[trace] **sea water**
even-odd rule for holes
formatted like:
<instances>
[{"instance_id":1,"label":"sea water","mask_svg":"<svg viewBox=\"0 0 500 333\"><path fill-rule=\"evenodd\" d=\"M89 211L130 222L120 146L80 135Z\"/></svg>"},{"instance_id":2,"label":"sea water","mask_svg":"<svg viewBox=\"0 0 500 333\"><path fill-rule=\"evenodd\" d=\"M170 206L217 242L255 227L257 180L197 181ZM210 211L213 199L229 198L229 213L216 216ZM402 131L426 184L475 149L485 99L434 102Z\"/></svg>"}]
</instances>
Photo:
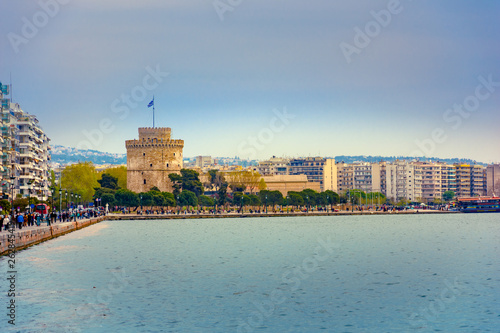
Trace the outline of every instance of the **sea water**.
<instances>
[{"instance_id":1,"label":"sea water","mask_svg":"<svg viewBox=\"0 0 500 333\"><path fill-rule=\"evenodd\" d=\"M500 332L500 214L474 214L396 215L376 216L289 217L121 221L105 221L16 253L16 326L9 324L6 310L8 282L2 279L3 317L0 322L0 332L21 332ZM2 275L7 276L7 256L0 259Z\"/></svg>"}]
</instances>

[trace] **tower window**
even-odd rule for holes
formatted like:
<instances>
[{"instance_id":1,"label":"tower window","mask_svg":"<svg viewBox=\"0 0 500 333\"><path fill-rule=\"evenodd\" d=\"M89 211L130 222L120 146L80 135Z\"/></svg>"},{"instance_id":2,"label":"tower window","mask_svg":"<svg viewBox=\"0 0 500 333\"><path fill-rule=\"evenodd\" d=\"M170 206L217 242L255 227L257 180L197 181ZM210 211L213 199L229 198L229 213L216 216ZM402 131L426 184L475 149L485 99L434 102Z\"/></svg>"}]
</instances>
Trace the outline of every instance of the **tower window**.
<instances>
[{"instance_id":1,"label":"tower window","mask_svg":"<svg viewBox=\"0 0 500 333\"><path fill-rule=\"evenodd\" d=\"M144 156L147 154L143 153L143 157Z\"/></svg>"},{"instance_id":2,"label":"tower window","mask_svg":"<svg viewBox=\"0 0 500 333\"><path fill-rule=\"evenodd\" d=\"M144 178L143 183L146 184L146 179L145 180Z\"/></svg>"},{"instance_id":3,"label":"tower window","mask_svg":"<svg viewBox=\"0 0 500 333\"><path fill-rule=\"evenodd\" d=\"M154 166L152 165L154 164L150 164L150 167Z\"/></svg>"},{"instance_id":4,"label":"tower window","mask_svg":"<svg viewBox=\"0 0 500 333\"><path fill-rule=\"evenodd\" d=\"M167 163L166 165L167 169L169 167L169 163Z\"/></svg>"}]
</instances>

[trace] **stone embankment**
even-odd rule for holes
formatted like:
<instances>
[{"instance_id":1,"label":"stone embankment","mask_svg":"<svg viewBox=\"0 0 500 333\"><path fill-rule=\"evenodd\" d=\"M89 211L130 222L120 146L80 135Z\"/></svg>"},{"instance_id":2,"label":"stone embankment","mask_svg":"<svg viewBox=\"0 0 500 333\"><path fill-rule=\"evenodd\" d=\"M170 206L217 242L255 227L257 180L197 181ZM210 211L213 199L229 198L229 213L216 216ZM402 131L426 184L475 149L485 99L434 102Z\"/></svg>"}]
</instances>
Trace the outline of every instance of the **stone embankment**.
<instances>
[{"instance_id":1,"label":"stone embankment","mask_svg":"<svg viewBox=\"0 0 500 333\"><path fill-rule=\"evenodd\" d=\"M14 235L14 243L16 251L24 249L28 247L60 236L73 231L81 229L88 226L103 221L106 217L104 216L88 219L84 219L71 222L56 223L48 226L23 227L23 229L14 229L13 233L9 230L2 230L0 234L0 257L9 253L9 240L12 239L12 235Z\"/></svg>"}]
</instances>

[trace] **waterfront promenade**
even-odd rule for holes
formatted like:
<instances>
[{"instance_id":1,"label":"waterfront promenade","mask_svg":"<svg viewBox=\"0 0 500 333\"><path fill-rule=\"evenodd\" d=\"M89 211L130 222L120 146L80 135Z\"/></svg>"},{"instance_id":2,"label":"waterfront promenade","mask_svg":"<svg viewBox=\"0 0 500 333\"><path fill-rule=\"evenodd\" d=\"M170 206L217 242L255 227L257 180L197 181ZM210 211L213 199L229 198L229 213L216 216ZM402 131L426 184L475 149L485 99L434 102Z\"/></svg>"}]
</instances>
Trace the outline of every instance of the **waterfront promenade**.
<instances>
[{"instance_id":1,"label":"waterfront promenade","mask_svg":"<svg viewBox=\"0 0 500 333\"><path fill-rule=\"evenodd\" d=\"M99 216L99 217L84 219L68 222L62 222L52 223L50 226L43 223L39 226L36 225L27 227L4 230L1 231L0 236L0 256L9 254L9 244L14 245L16 251L24 249L28 247L50 239L58 237L65 234L88 226L100 222L105 219L105 216Z\"/></svg>"}]
</instances>

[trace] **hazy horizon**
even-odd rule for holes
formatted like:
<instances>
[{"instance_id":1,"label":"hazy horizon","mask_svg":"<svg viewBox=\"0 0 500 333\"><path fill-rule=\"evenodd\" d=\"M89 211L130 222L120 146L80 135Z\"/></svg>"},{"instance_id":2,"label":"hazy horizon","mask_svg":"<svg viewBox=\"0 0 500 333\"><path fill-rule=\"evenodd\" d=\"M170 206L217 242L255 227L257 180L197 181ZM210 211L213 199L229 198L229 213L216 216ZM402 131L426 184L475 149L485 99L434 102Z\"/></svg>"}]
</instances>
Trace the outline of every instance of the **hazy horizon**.
<instances>
[{"instance_id":1,"label":"hazy horizon","mask_svg":"<svg viewBox=\"0 0 500 333\"><path fill-rule=\"evenodd\" d=\"M172 138L185 140L184 155L238 156L242 158L266 159L272 156L334 156L343 155L418 156L449 158L468 158L486 163L500 162L500 150L494 144L500 142L500 69L498 65L500 46L498 42L500 2L473 3L462 1L362 1L343 3L320 0L313 4L297 1L168 1L151 0L143 1L42 0L4 3L4 17L0 24L3 37L0 43L0 82L8 84L12 75L13 98L26 112L36 115L53 144L92 149L112 153L125 153L125 140L138 138L137 127L152 127L152 108L146 107L155 95L155 126L172 128Z\"/></svg>"}]
</instances>

